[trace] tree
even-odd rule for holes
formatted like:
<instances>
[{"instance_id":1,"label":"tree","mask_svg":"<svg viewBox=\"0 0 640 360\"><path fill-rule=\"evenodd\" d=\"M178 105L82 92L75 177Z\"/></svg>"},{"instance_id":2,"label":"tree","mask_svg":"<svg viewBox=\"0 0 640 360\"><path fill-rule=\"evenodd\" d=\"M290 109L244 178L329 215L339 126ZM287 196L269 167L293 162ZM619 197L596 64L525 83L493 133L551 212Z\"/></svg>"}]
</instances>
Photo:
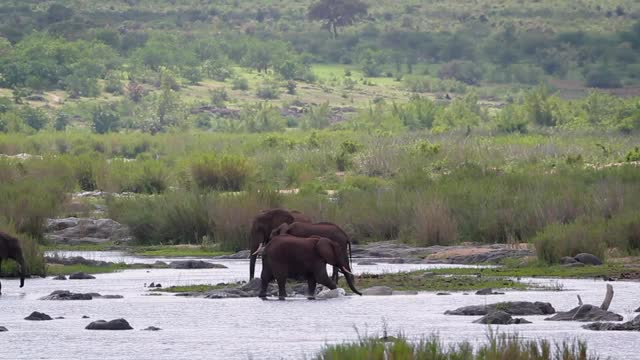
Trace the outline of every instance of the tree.
<instances>
[{"instance_id":1,"label":"tree","mask_svg":"<svg viewBox=\"0 0 640 360\"><path fill-rule=\"evenodd\" d=\"M368 5L360 0L319 0L318 2L311 5L308 12L308 19L316 21L323 21L325 27L332 33L334 38L338 37L338 32L337 28L352 25L358 21L362 16L367 15Z\"/></svg>"}]
</instances>

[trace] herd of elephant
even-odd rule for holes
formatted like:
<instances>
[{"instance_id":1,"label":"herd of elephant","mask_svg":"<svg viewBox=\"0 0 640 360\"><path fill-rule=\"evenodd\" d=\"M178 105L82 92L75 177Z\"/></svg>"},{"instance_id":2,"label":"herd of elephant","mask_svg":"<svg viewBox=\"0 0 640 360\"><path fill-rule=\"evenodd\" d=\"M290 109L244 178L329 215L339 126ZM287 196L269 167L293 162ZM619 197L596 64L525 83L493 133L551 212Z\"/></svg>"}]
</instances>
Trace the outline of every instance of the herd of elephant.
<instances>
[{"instance_id":1,"label":"herd of elephant","mask_svg":"<svg viewBox=\"0 0 640 360\"><path fill-rule=\"evenodd\" d=\"M260 298L266 298L268 284L275 279L278 285L278 298L283 301L286 296L286 278L305 279L308 285L308 299L314 299L316 287L318 283L335 290L338 273L343 273L350 289L356 294L361 295L354 285L354 277L351 271L351 243L347 234L337 225L327 222L312 223L310 219L299 212L276 208L277 209L264 210L252 220L251 234L250 280L254 278L257 255L262 254L262 265ZM23 253L18 239L0 231L0 272L3 259L13 259L20 267L20 287L23 287L26 269ZM326 270L326 264L333 265L333 276L329 277ZM2 288L0 282L0 294Z\"/></svg>"},{"instance_id":2,"label":"herd of elephant","mask_svg":"<svg viewBox=\"0 0 640 360\"><path fill-rule=\"evenodd\" d=\"M299 212L278 208L263 211L253 219L251 231L250 280L254 278L257 255L262 253L261 290L259 294L260 298L265 299L268 285L274 278L278 285L278 298L283 301L286 296L285 286L287 278L302 279L306 280L308 285L308 299L315 299L316 284L321 284L332 290L336 288L338 272L343 273L350 289L356 294L361 295L354 285L354 277L351 271L351 243L347 234L337 225L327 222L312 223L310 219ZM326 264L333 265L333 272L332 279L327 275Z\"/></svg>"}]
</instances>

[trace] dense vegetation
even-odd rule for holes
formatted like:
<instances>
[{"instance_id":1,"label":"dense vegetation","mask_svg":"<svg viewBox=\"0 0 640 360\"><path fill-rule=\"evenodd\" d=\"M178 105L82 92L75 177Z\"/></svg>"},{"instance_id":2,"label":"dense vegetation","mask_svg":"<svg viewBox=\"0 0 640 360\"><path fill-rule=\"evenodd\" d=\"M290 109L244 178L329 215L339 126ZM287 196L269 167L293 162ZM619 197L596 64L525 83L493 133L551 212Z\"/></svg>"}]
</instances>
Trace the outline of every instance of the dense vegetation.
<instances>
[{"instance_id":1,"label":"dense vegetation","mask_svg":"<svg viewBox=\"0 0 640 360\"><path fill-rule=\"evenodd\" d=\"M90 214L95 204L72 197L76 191L101 190L115 194L105 200L107 215L130 226L139 244L215 244L223 251L246 248L249 219L261 209L282 205L341 225L358 241L398 239L421 246L463 242L534 242L541 261L555 263L562 256L588 251L603 257L614 247L622 254L636 254L640 248L640 198L638 134L640 127L640 102L637 93L640 70L640 10L635 1L527 2L482 0L471 3L403 0L397 2L347 1L352 16L337 19L322 7L331 1L256 1L136 0L102 2L93 0L13 1L0 4L0 152L0 223L41 242L47 217Z\"/></svg>"}]
</instances>

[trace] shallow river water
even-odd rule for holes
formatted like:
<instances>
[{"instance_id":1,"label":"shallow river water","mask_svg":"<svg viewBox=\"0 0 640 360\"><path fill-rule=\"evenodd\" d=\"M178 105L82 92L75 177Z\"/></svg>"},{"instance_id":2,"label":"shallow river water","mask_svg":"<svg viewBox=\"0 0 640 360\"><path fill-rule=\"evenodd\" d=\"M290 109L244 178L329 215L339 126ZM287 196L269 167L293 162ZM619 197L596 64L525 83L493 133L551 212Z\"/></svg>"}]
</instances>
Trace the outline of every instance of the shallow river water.
<instances>
[{"instance_id":1,"label":"shallow river water","mask_svg":"<svg viewBox=\"0 0 640 360\"><path fill-rule=\"evenodd\" d=\"M212 260L208 261L226 265L229 269L183 270L162 269L132 270L109 274L98 274L96 280L75 280L27 279L24 288L20 289L17 280L2 279L3 294L0 298L0 325L10 330L0 334L0 359L282 359L311 359L324 345L357 339L358 334L380 334L385 323L391 336L400 331L412 339L437 333L445 343L462 340L481 342L486 339L488 326L470 323L477 317L445 316L444 311L462 306L507 301L548 301L559 311L569 310L577 305L576 294L580 294L585 303L600 304L605 292L605 282L593 280L527 280L562 286L564 291L508 291L506 295L488 296L466 295L459 291L449 296L438 296L430 291L414 295L371 297L342 297L338 299L310 301L300 298L284 301L262 301L257 298L235 299L203 299L178 297L171 295L149 296L144 284L154 282L167 286L234 281L248 278L248 260ZM587 340L589 347L605 357L616 359L640 359L640 333L622 332L595 332L581 329L581 323L543 321L544 316L527 316L534 324L502 326L499 331L514 332L528 338L546 338L551 340L576 339ZM640 306L640 283L616 281L613 285L616 293L610 309L630 320L635 316L633 310ZM94 292L123 295L125 299L80 301L42 301L37 298L62 289L77 292ZM100 319L110 320L124 317L134 327L133 331L117 332L83 330L89 322ZM359 267L354 260L354 272L379 273L434 268L438 265L383 264ZM152 262L168 259L131 257L120 253L66 253L105 261ZM40 322L22 320L33 311L44 312L55 318L61 316L66 319ZM163 331L154 332L140 331L149 326L160 327ZM81 319L85 314L91 319Z\"/></svg>"}]
</instances>

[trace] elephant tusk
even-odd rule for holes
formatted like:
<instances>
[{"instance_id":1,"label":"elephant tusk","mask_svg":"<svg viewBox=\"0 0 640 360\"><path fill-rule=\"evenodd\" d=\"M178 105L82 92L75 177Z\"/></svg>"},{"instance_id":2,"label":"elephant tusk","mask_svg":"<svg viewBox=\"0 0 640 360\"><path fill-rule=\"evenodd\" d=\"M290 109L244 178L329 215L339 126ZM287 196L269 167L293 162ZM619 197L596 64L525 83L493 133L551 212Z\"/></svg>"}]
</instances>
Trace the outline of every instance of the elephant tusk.
<instances>
[{"instance_id":1,"label":"elephant tusk","mask_svg":"<svg viewBox=\"0 0 640 360\"><path fill-rule=\"evenodd\" d=\"M349 271L346 269L347 268L343 266L341 269L343 272L353 276L353 274Z\"/></svg>"},{"instance_id":2,"label":"elephant tusk","mask_svg":"<svg viewBox=\"0 0 640 360\"><path fill-rule=\"evenodd\" d=\"M263 248L263 243L260 243L259 248L251 255L258 255L261 251Z\"/></svg>"}]
</instances>

